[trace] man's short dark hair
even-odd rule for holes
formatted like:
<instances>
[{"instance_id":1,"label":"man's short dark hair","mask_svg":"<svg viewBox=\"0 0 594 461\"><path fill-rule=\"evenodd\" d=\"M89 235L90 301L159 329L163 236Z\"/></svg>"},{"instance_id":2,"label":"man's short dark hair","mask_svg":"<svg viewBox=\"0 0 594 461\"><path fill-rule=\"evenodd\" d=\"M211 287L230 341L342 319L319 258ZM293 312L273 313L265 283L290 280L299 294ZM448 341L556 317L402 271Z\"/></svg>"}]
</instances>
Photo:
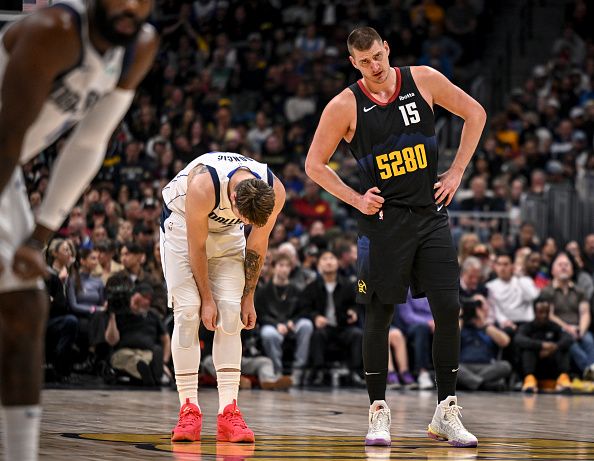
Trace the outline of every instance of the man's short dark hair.
<instances>
[{"instance_id":1,"label":"man's short dark hair","mask_svg":"<svg viewBox=\"0 0 594 461\"><path fill-rule=\"evenodd\" d=\"M354 50L363 51L367 50L372 47L373 43L376 42L382 43L382 38L374 28L370 27L360 27L353 30L348 36L347 43L348 50L351 56L354 56Z\"/></svg>"},{"instance_id":2,"label":"man's short dark hair","mask_svg":"<svg viewBox=\"0 0 594 461\"><path fill-rule=\"evenodd\" d=\"M276 254L272 261L272 267L275 267L279 262L283 261L287 262L290 265L292 265L292 258L286 253L280 253Z\"/></svg>"},{"instance_id":3,"label":"man's short dark hair","mask_svg":"<svg viewBox=\"0 0 594 461\"><path fill-rule=\"evenodd\" d=\"M239 182L235 188L236 196L236 206L239 213L251 223L257 227L263 227L267 222L274 208L275 200L275 196L274 189L263 180L255 178L251 178Z\"/></svg>"},{"instance_id":4,"label":"man's short dark hair","mask_svg":"<svg viewBox=\"0 0 594 461\"><path fill-rule=\"evenodd\" d=\"M115 245L113 241L109 239L99 241L95 246L95 249L99 252L103 252L107 253L116 251L115 250Z\"/></svg>"},{"instance_id":5,"label":"man's short dark hair","mask_svg":"<svg viewBox=\"0 0 594 461\"><path fill-rule=\"evenodd\" d=\"M144 252L143 247L142 249L141 245L136 242L132 241L127 241L129 242L125 242L122 246L122 249L125 248L127 249L129 253L136 254L143 254Z\"/></svg>"},{"instance_id":6,"label":"man's short dark hair","mask_svg":"<svg viewBox=\"0 0 594 461\"><path fill-rule=\"evenodd\" d=\"M514 259L511 253L508 252L503 250L499 250L501 251L497 251L495 257L495 261L496 261L501 257L505 257L509 258L511 263L515 262L514 261Z\"/></svg>"}]
</instances>

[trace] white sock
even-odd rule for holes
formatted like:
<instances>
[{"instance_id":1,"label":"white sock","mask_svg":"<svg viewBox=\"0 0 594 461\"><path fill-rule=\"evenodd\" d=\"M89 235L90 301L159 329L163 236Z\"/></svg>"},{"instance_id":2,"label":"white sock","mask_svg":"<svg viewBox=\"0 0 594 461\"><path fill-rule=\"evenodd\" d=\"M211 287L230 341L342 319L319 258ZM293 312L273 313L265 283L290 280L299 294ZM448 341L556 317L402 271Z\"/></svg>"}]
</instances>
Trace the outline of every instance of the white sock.
<instances>
[{"instance_id":1,"label":"white sock","mask_svg":"<svg viewBox=\"0 0 594 461\"><path fill-rule=\"evenodd\" d=\"M194 404L198 406L198 374L191 374L187 375L177 375L175 376L178 393L179 396L180 406L182 406L186 403L186 399L189 399L190 403Z\"/></svg>"},{"instance_id":2,"label":"white sock","mask_svg":"<svg viewBox=\"0 0 594 461\"><path fill-rule=\"evenodd\" d=\"M3 429L3 442L6 461L36 461L38 457L39 432L41 417L41 408L38 404L28 406L2 406Z\"/></svg>"},{"instance_id":3,"label":"white sock","mask_svg":"<svg viewBox=\"0 0 594 461\"><path fill-rule=\"evenodd\" d=\"M222 414L226 406L233 403L233 400L237 400L240 377L240 372L217 372L217 376L219 400L219 409L218 413Z\"/></svg>"}]
</instances>

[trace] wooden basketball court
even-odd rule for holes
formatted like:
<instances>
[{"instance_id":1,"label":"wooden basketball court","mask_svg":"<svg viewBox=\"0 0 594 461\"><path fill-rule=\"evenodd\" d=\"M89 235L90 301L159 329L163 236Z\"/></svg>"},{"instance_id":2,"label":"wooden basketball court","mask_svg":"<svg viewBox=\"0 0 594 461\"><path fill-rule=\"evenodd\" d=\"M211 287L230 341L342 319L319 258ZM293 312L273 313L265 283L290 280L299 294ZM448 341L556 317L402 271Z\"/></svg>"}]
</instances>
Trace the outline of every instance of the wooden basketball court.
<instances>
[{"instance_id":1,"label":"wooden basketball court","mask_svg":"<svg viewBox=\"0 0 594 461\"><path fill-rule=\"evenodd\" d=\"M461 393L459 402L463 407L463 422L479 439L479 447L475 449L456 449L444 443L432 441L424 435L435 407L435 394L431 392L389 392L388 401L392 409L392 432L393 444L391 448L365 448L363 442L367 427L367 396L363 390L316 391L308 390L293 390L287 393L252 390L240 392L240 405L248 423L255 432L257 439L255 444L216 443L214 436L216 427L217 395L214 389L200 390L201 407L204 414L203 441L195 443L171 445L169 432L177 420L178 402L176 393L169 390L153 391L47 390L43 393L44 413L42 426L40 460L120 460L171 459L179 461L210 460L286 460L301 459L347 460L362 459L434 460L520 460L594 460L594 396L525 395L519 394Z\"/></svg>"}]
</instances>

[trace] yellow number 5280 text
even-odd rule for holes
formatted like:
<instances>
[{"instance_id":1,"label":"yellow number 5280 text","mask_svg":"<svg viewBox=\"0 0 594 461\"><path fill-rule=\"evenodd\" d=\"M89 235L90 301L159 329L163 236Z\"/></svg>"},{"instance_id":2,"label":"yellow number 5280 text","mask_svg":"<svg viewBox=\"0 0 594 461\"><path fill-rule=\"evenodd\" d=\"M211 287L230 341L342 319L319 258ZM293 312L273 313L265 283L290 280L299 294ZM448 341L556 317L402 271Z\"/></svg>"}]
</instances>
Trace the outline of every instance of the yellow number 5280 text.
<instances>
[{"instance_id":1,"label":"yellow number 5280 text","mask_svg":"<svg viewBox=\"0 0 594 461\"><path fill-rule=\"evenodd\" d=\"M394 176L398 176L416 171L418 169L423 169L427 167L427 159L424 144L418 144L413 147L407 147L401 150L397 150L387 154L377 155L376 160L380 173L380 177L384 180Z\"/></svg>"}]
</instances>

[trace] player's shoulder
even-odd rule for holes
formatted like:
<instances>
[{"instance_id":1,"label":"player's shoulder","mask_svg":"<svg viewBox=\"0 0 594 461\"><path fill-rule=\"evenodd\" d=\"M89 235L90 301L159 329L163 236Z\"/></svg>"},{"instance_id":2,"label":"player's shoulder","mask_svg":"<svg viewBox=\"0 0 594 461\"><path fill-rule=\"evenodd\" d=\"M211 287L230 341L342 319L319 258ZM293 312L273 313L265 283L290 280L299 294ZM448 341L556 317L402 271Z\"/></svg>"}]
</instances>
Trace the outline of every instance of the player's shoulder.
<instances>
[{"instance_id":1,"label":"player's shoulder","mask_svg":"<svg viewBox=\"0 0 594 461\"><path fill-rule=\"evenodd\" d=\"M187 186L186 191L187 197L195 199L194 203L205 212L209 212L212 208L215 201L216 195L218 192L215 188L215 184L208 167L204 164L198 163L187 172Z\"/></svg>"},{"instance_id":2,"label":"player's shoulder","mask_svg":"<svg viewBox=\"0 0 594 461\"><path fill-rule=\"evenodd\" d=\"M156 49L159 44L159 36L154 26L148 23L144 23L140 31L136 40L136 46L140 52L141 51L149 52Z\"/></svg>"},{"instance_id":3,"label":"player's shoulder","mask_svg":"<svg viewBox=\"0 0 594 461\"><path fill-rule=\"evenodd\" d=\"M45 8L27 16L16 24L14 34L19 37L27 37L33 39L46 49L52 50L52 44L61 47L66 47L65 52L70 48L80 49L81 44L80 37L81 24L79 14L71 9L55 7Z\"/></svg>"},{"instance_id":4,"label":"player's shoulder","mask_svg":"<svg viewBox=\"0 0 594 461\"><path fill-rule=\"evenodd\" d=\"M349 112L356 108L356 99L354 93L348 88L346 88L333 98L330 101L327 105L325 111L335 116L349 114Z\"/></svg>"},{"instance_id":5,"label":"player's shoulder","mask_svg":"<svg viewBox=\"0 0 594 461\"><path fill-rule=\"evenodd\" d=\"M433 68L429 66L423 65L416 66L410 66L411 76L416 80L430 80L441 77L442 75L440 72Z\"/></svg>"}]
</instances>

